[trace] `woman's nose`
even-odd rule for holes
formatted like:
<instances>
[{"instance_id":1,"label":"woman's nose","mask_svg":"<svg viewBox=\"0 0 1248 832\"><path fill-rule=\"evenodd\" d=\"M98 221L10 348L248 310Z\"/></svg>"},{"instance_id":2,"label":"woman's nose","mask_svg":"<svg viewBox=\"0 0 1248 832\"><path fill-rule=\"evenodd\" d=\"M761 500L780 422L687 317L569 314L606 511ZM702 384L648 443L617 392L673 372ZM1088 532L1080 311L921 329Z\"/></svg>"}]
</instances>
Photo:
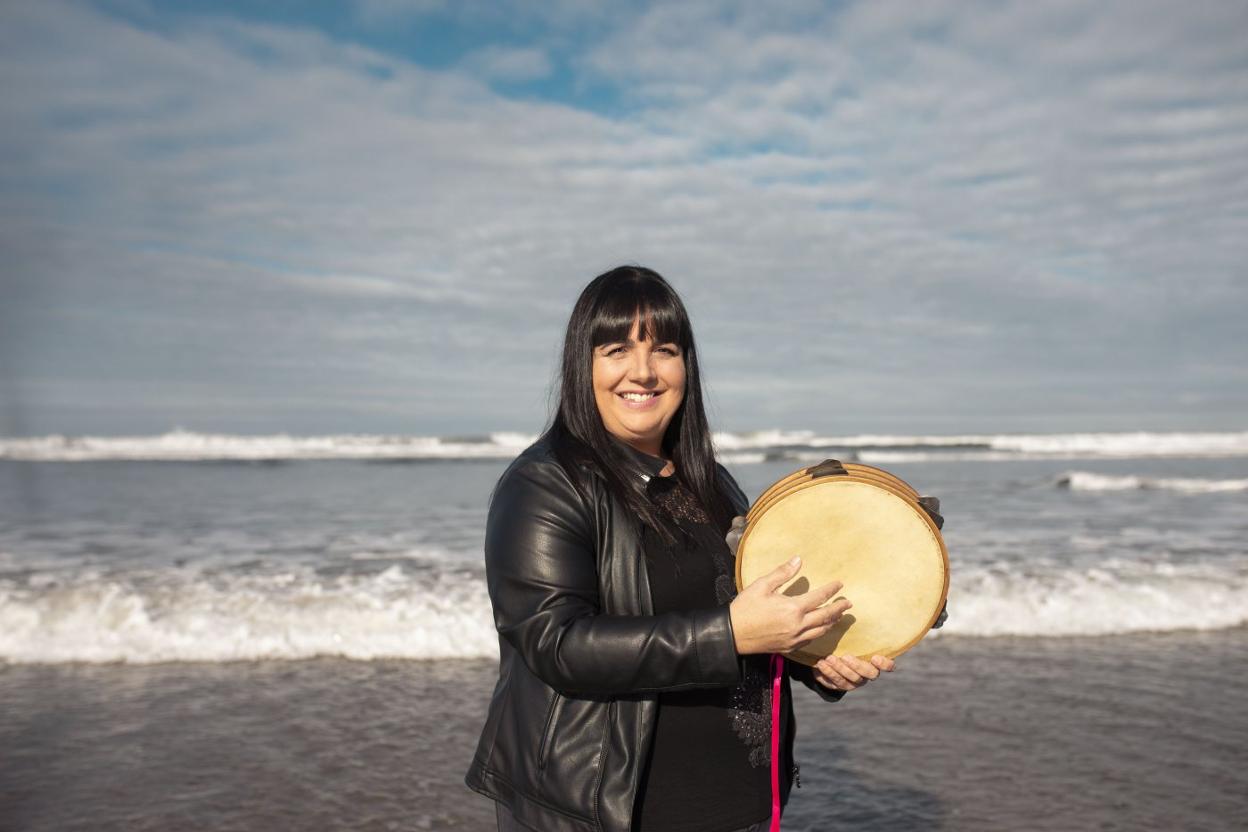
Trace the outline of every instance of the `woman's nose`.
<instances>
[{"instance_id":1,"label":"woman's nose","mask_svg":"<svg viewBox=\"0 0 1248 832\"><path fill-rule=\"evenodd\" d=\"M651 359L651 354L648 350L638 349L633 351L633 359L630 363L630 380L638 382L645 382L655 377L655 374Z\"/></svg>"}]
</instances>

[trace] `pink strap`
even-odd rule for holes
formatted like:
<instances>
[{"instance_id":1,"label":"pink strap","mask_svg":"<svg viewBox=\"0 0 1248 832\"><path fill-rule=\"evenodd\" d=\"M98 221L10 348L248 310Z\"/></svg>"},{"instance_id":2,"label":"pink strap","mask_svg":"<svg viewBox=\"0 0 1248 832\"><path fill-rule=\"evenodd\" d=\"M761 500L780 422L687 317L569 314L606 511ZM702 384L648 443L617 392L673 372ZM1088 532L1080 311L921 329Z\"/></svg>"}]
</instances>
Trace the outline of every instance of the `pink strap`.
<instances>
[{"instance_id":1,"label":"pink strap","mask_svg":"<svg viewBox=\"0 0 1248 832\"><path fill-rule=\"evenodd\" d=\"M772 809L770 832L780 832L781 807L780 776L780 727L781 685L784 661L780 654L771 654L770 667L772 682L771 721L771 775Z\"/></svg>"}]
</instances>

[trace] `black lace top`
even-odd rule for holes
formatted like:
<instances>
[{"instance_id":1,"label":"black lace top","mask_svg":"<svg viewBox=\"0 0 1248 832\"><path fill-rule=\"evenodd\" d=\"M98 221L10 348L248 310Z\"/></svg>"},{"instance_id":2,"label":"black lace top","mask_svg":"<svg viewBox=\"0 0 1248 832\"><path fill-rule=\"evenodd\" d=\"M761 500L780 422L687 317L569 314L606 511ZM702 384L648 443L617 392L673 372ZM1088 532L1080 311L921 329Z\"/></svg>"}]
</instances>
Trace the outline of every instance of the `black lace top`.
<instances>
[{"instance_id":1,"label":"black lace top","mask_svg":"<svg viewBox=\"0 0 1248 832\"><path fill-rule=\"evenodd\" d=\"M729 832L766 818L770 812L770 700L766 656L743 657L744 681L735 686L660 693L656 728L634 808L633 832ZM642 535L655 613L711 607L729 603L735 595L734 566L724 536L727 530L718 528L677 478L657 476L665 464L661 459L633 452L652 475L645 487L677 541L673 547L647 527Z\"/></svg>"}]
</instances>

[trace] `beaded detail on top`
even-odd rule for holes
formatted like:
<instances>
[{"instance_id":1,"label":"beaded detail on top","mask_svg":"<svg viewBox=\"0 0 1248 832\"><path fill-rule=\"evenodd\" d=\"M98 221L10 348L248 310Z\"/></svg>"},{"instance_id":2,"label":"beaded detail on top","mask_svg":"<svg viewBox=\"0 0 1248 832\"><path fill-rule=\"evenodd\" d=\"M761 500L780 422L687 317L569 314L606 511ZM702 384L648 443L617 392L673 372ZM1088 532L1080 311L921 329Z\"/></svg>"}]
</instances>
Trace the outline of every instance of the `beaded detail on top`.
<instances>
[{"instance_id":1,"label":"beaded detail on top","mask_svg":"<svg viewBox=\"0 0 1248 832\"><path fill-rule=\"evenodd\" d=\"M659 509L679 524L683 521L703 524L710 523L710 519L693 496L673 475L669 477L655 477L650 482L650 489L652 500Z\"/></svg>"},{"instance_id":2,"label":"beaded detail on top","mask_svg":"<svg viewBox=\"0 0 1248 832\"><path fill-rule=\"evenodd\" d=\"M743 678L730 692L728 713L733 731L749 749L749 762L754 768L770 766L771 705L772 693L765 663L758 662L759 656L746 656L742 662ZM651 478L647 489L654 504L686 534L691 533L690 524L710 525L712 521L694 497L675 476ZM712 547L712 561L716 572L715 587L716 600L721 606L730 603L737 593L735 582L735 568L730 551L726 545Z\"/></svg>"},{"instance_id":3,"label":"beaded detail on top","mask_svg":"<svg viewBox=\"0 0 1248 832\"><path fill-rule=\"evenodd\" d=\"M730 698L731 704L729 710L732 726L737 735L749 749L749 763L755 767L768 767L770 763L771 707L772 693L767 675L759 671L754 662L748 660L743 663L744 679L733 688Z\"/></svg>"}]
</instances>

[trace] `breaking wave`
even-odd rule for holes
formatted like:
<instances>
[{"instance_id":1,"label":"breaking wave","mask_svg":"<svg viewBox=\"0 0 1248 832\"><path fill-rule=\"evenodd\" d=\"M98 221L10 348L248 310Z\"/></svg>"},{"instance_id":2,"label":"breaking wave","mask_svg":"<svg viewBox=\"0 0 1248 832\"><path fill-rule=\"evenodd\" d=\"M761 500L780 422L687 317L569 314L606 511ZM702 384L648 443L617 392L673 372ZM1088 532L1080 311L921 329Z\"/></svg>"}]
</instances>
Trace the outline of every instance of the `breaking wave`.
<instances>
[{"instance_id":1,"label":"breaking wave","mask_svg":"<svg viewBox=\"0 0 1248 832\"><path fill-rule=\"evenodd\" d=\"M355 659L402 658L416 659L497 657L497 639L483 576L477 568L419 563L391 565L370 574L322 575L309 568L258 574L197 575L173 569L108 576L86 569L70 575L40 572L0 580L0 660L18 663L221 661L339 656ZM1236 556L1214 564L1108 560L1088 569L1054 563L1001 563L955 567L949 602L950 618L940 635L976 636L1089 636L1156 631L1223 629L1248 624L1248 559Z\"/></svg>"},{"instance_id":2,"label":"breaking wave","mask_svg":"<svg viewBox=\"0 0 1248 832\"><path fill-rule=\"evenodd\" d=\"M1185 564L1112 560L1082 570L1035 567L1022 571L1016 563L954 570L949 603L950 618L941 632L974 636L1090 636L1183 630L1213 630L1248 625L1248 563L1239 562Z\"/></svg>"},{"instance_id":3,"label":"breaking wave","mask_svg":"<svg viewBox=\"0 0 1248 832\"><path fill-rule=\"evenodd\" d=\"M1190 494L1201 494L1248 491L1248 479L1163 478L1131 475L1108 475L1083 471L1073 471L1062 475L1055 483L1060 487L1081 491L1161 490Z\"/></svg>"},{"instance_id":4,"label":"breaking wave","mask_svg":"<svg viewBox=\"0 0 1248 832\"><path fill-rule=\"evenodd\" d=\"M865 434L823 437L812 431L763 430L754 432L716 433L714 439L721 458L730 463L747 464L776 460L814 462L830 456L872 463L920 462L938 460L980 460L1141 458L1160 457L1248 457L1248 431L1215 433L1097 433L945 436ZM0 459L39 461L149 460L182 461L268 461L308 459L427 460L510 459L537 438L532 434L505 432L456 437L356 434L313 436L272 435L252 436L203 433L177 429L160 435L120 437L55 435L27 438L0 438Z\"/></svg>"},{"instance_id":5,"label":"breaking wave","mask_svg":"<svg viewBox=\"0 0 1248 832\"><path fill-rule=\"evenodd\" d=\"M266 575L234 575L209 581L175 573L157 576L103 576L87 573L67 578L37 573L21 581L0 580L0 659L20 663L210 661L301 658L327 655L358 659L399 658L422 659L497 655L497 641L484 580L465 571L413 571L396 564L372 575L348 574L325 578L309 571L287 571Z\"/></svg>"}]
</instances>

